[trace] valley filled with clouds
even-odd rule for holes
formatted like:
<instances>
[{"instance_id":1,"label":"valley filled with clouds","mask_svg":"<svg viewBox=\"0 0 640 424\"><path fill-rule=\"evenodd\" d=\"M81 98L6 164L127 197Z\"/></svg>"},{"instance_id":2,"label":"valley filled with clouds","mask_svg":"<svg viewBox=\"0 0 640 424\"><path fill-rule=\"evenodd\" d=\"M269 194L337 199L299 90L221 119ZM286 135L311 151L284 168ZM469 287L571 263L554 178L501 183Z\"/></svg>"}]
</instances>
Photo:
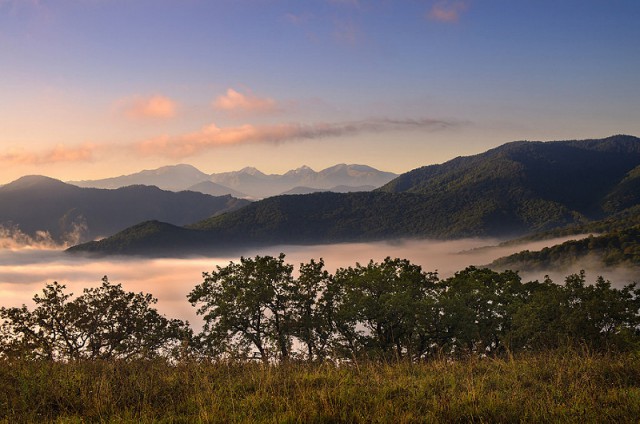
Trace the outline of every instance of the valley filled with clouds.
<instances>
[{"instance_id":1,"label":"valley filled with clouds","mask_svg":"<svg viewBox=\"0 0 640 424\"><path fill-rule=\"evenodd\" d=\"M195 309L186 301L186 295L198 284L202 283L202 273L214 270L216 266L226 266L230 261L239 262L239 256L219 257L196 257L181 259L126 257L92 258L71 256L59 248L14 243L13 247L0 250L0 297L3 301L3 306L19 306L24 303L31 306L31 298L47 284L56 281L67 286L69 292L80 294L83 288L100 286L102 276L107 275L112 283L121 283L126 291L151 293L159 299L158 310L169 317L188 320L197 327L201 324L201 318L196 316ZM447 278L470 265L485 265L497 258L526 249L537 250L576 237L563 237L554 239L507 246L498 246L499 239L470 239L451 241L405 240L371 243L353 243L307 246L276 246L243 252L245 257L260 256L276 256L281 252L286 253L286 261L297 268L300 263L307 263L311 259L323 258L328 271L332 273L338 268L353 266L357 263L365 264L372 260L379 263L386 257L409 259L413 263L420 265L424 271L437 271L441 278ZM602 270L594 263L585 262L568 269L563 269L520 273L524 280L542 280L547 273L557 282L562 282L565 276L586 268L588 278L594 281L597 275L602 275L620 287L633 281L636 275L635 271L622 268ZM8 246L7 238L0 240L4 246ZM29 242L23 239L15 242Z\"/></svg>"}]
</instances>

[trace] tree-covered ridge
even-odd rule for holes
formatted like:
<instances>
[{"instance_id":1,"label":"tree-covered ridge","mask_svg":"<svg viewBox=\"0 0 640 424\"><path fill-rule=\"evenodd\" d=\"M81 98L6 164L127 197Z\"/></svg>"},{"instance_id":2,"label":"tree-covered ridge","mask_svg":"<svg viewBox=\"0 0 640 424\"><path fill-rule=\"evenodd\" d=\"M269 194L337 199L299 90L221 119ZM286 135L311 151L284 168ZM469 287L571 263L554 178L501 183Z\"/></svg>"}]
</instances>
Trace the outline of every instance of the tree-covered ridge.
<instances>
[{"instance_id":1,"label":"tree-covered ridge","mask_svg":"<svg viewBox=\"0 0 640 424\"><path fill-rule=\"evenodd\" d=\"M495 269L506 269L504 268L535 270L564 268L573 266L582 260L589 259L606 268L620 265L640 267L640 225L623 230L613 231L603 235L596 236L592 235L584 239L578 240L571 240L555 246L545 248L539 251L530 251L526 250L494 261L490 266Z\"/></svg>"},{"instance_id":2,"label":"tree-covered ridge","mask_svg":"<svg viewBox=\"0 0 640 424\"><path fill-rule=\"evenodd\" d=\"M591 218L599 218L605 213L612 213L631 206L630 201L622 202L608 201L606 211L602 210L607 196L618 197L610 193L640 164L640 139L630 136L615 136L604 139L596 140L544 142L512 142L475 156L460 157L440 165L433 165L417 169L402 175L379 190L390 192L411 192L424 194L435 200L449 200L462 199L472 204L486 197L498 197L506 201L518 203L533 199L543 200L549 204L556 204Z\"/></svg>"},{"instance_id":3,"label":"tree-covered ridge","mask_svg":"<svg viewBox=\"0 0 640 424\"><path fill-rule=\"evenodd\" d=\"M254 203L236 213L225 214L193 224L189 227L213 232L219 235L231 234L248 239L271 242L320 243L339 241L378 240L389 238L412 237L449 238L518 234L526 231L547 229L574 222L576 216L560 205L534 199L525 200L518 206L506 199L491 195L472 203L465 203L464 198L441 202L428 196L414 193L393 193L374 192L370 193L319 193L297 196L279 196Z\"/></svg>"},{"instance_id":4,"label":"tree-covered ridge","mask_svg":"<svg viewBox=\"0 0 640 424\"><path fill-rule=\"evenodd\" d=\"M31 237L40 232L47 232L56 243L72 242L76 243L110 235L143 221L155 219L178 225L184 225L223 212L238 209L250 203L246 200L237 199L230 196L211 196L200 193L183 191L178 193L161 190L156 187L137 185L112 190L104 189L80 188L51 178L39 176L26 176L0 188L0 227L16 228Z\"/></svg>"},{"instance_id":5,"label":"tree-covered ridge","mask_svg":"<svg viewBox=\"0 0 640 424\"><path fill-rule=\"evenodd\" d=\"M606 213L620 211L610 206L606 212L601 209L604 199L617 184L628 179L627 174L640 164L640 139L629 136L616 136L601 140L557 142L513 142L476 156L457 158L443 164L424 167L402 175L380 189L380 193L391 193L395 196L357 195L312 198L308 196L292 199L268 199L236 214L230 214L196 224L197 228L207 229L222 228L237 231L244 225L264 226L286 218L298 231L296 218L305 217L311 225L323 222L326 217L349 221L353 215L364 221L352 231L366 238L366 230L385 231L397 236L461 237L477 235L501 235L544 230L559 226L601 217ZM382 225L369 221L371 213L381 218ZM319 234L331 232L327 222ZM401 197L400 193L413 193L417 197ZM344 234L338 228L335 233Z\"/></svg>"},{"instance_id":6,"label":"tree-covered ridge","mask_svg":"<svg viewBox=\"0 0 640 424\"><path fill-rule=\"evenodd\" d=\"M187 323L162 317L152 306L155 301L151 295L128 293L104 279L102 287L85 290L81 296L73 298L57 283L47 285L42 294L34 297L36 308L31 311L26 306L0 309L0 357L60 360L117 358L126 360L161 356L176 361L187 359L208 360L259 360L269 363L297 360L316 361L345 361L374 360L415 362L430 358L472 356L501 356L509 353L545 350L581 344L595 351L636 350L640 345L640 290L633 283L618 289L599 276L593 285L587 284L584 272L568 276L563 284L554 284L551 280L523 282L515 271L498 272L485 268L468 267L449 278L442 279L405 259L390 259L338 269L331 275L321 259L300 264L297 274L282 254L278 257L262 256L244 258L203 274L203 281L189 293L188 300L203 318L205 327L195 335Z\"/></svg>"},{"instance_id":7,"label":"tree-covered ridge","mask_svg":"<svg viewBox=\"0 0 640 424\"><path fill-rule=\"evenodd\" d=\"M605 197L603 205L603 210L610 212L620 211L638 204L640 203L640 165L627 173L626 177Z\"/></svg>"},{"instance_id":8,"label":"tree-covered ridge","mask_svg":"<svg viewBox=\"0 0 640 424\"><path fill-rule=\"evenodd\" d=\"M551 230L537 232L513 239L500 243L500 246L506 246L522 244L531 241L544 240L575 235L592 234L600 235L605 233L623 230L640 225L640 205L629 208L600 220L586 222L555 228Z\"/></svg>"},{"instance_id":9,"label":"tree-covered ridge","mask_svg":"<svg viewBox=\"0 0 640 424\"><path fill-rule=\"evenodd\" d=\"M98 241L94 241L69 248L67 252L86 254L98 253L107 250L114 254L135 254L161 257L170 254L175 256L177 252L189 253L198 248L204 252L208 251L209 236L201 231L188 229L159 221L146 221L121 231L111 237Z\"/></svg>"},{"instance_id":10,"label":"tree-covered ridge","mask_svg":"<svg viewBox=\"0 0 640 424\"><path fill-rule=\"evenodd\" d=\"M513 237L605 219L637 204L632 185L640 162L640 139L630 136L616 136L600 140L509 143L479 155L457 158L443 164L424 167L402 175L377 191L368 193L319 193L268 198L241 209L192 224L188 228L203 231L206 235L185 232L162 245L140 237L133 242L127 242L123 235L89 246L80 246L73 251L88 250L105 253L144 253L164 249L166 254L181 254L259 245L292 244L305 244L409 238Z\"/></svg>"}]
</instances>

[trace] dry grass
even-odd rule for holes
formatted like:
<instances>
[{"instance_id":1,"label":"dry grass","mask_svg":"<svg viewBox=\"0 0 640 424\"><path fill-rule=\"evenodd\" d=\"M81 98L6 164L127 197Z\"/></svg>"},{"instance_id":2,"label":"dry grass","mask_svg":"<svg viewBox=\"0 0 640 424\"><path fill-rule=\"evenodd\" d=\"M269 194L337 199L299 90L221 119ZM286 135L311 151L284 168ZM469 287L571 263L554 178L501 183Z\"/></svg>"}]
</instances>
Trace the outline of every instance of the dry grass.
<instances>
[{"instance_id":1,"label":"dry grass","mask_svg":"<svg viewBox=\"0 0 640 424\"><path fill-rule=\"evenodd\" d=\"M397 423L478 422L550 422L613 423L636 422L640 421L640 358L637 354L599 355L576 352L554 352L501 359L435 360L417 364L389 364L371 363L337 366L329 364L290 364L266 366L260 364L188 363L172 366L161 361L56 363L44 362L2 363L0 370L0 423L31 422L81 423L88 422L183 423L251 423L256 422L279 423L390 422Z\"/></svg>"}]
</instances>

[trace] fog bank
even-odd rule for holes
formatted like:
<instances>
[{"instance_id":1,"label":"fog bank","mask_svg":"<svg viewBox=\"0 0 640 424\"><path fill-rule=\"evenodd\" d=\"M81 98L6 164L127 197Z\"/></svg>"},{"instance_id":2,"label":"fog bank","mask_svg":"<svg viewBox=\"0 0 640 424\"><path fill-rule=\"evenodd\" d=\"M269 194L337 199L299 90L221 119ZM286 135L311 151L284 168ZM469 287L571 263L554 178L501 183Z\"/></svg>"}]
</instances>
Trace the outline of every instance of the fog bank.
<instances>
[{"instance_id":1,"label":"fog bank","mask_svg":"<svg viewBox=\"0 0 640 424\"><path fill-rule=\"evenodd\" d=\"M99 286L103 276L107 275L112 283L121 283L126 291L149 292L159 299L157 308L168 317L186 319L199 328L200 321L185 296L198 284L202 282L202 273L238 260L238 256L182 259L108 258L99 259L70 256L60 250L50 249L22 248L22 249L0 249L0 306L18 306L24 303L32 307L31 298L47 284L56 281L67 286L69 292L80 294L83 288ZM437 271L441 278L446 278L470 265L485 265L500 257L527 249L536 250L565 241L570 238L563 238L511 246L495 247L501 240L489 239L471 239L451 241L408 240L404 241L303 246L277 246L249 251L245 256L286 254L286 261L294 265L297 270L299 264L314 259L324 258L328 272L333 272L338 268L368 263L372 259L378 263L388 256L408 259L413 263L421 265L425 271ZM596 276L601 274L620 285L630 283L635 277L632 271L616 270L601 272L587 268L589 282L594 281ZM567 274L578 272L580 267L551 274L555 281L560 283ZM525 280L543 279L545 272L530 273L521 273Z\"/></svg>"}]
</instances>

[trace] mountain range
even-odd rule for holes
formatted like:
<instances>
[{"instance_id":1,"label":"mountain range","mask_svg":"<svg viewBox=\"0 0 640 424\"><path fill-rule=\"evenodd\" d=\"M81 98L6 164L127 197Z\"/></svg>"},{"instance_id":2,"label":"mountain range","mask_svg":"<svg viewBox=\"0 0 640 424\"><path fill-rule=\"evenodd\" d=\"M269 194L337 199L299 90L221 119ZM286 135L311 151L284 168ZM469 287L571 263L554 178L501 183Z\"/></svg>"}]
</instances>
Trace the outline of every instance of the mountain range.
<instances>
[{"instance_id":1,"label":"mountain range","mask_svg":"<svg viewBox=\"0 0 640 424\"><path fill-rule=\"evenodd\" d=\"M0 226L5 229L15 230L32 237L39 233L47 233L56 243L76 243L110 235L142 221L157 219L177 225L182 225L207 218L216 214L237 209L248 204L248 200L240 200L227 195L218 197L192 192L174 192L161 190L157 187L136 185L113 190L88 188L80 188L51 178L40 176L26 176L0 187Z\"/></svg>"},{"instance_id":2,"label":"mountain range","mask_svg":"<svg viewBox=\"0 0 640 424\"><path fill-rule=\"evenodd\" d=\"M401 175L373 192L353 193L319 193L270 197L232 212L218 215L184 227L169 226L160 222L145 222L99 242L92 242L70 249L75 252L126 253L157 255L185 254L260 245L320 243L375 240L412 237L416 238L511 237L604 219L640 203L640 191L635 189L640 181L640 139L632 136L619 135L603 139L544 142L521 141L509 143L474 156L459 157L442 164L422 167Z\"/></svg>"},{"instance_id":3,"label":"mountain range","mask_svg":"<svg viewBox=\"0 0 640 424\"><path fill-rule=\"evenodd\" d=\"M215 195L231 195L238 198L259 199L285 193L293 190L297 192L330 191L344 192L370 190L383 185L395 178L397 174L381 171L365 165L341 164L330 167L317 172L306 165L282 174L266 174L255 168L247 167L237 171L221 173L206 174L191 165L182 164L163 167L153 170L146 170L133 174L99 180L70 181L69 183L81 187L88 187L113 189L133 185L153 185L165 190L177 191L188 190Z\"/></svg>"}]
</instances>

